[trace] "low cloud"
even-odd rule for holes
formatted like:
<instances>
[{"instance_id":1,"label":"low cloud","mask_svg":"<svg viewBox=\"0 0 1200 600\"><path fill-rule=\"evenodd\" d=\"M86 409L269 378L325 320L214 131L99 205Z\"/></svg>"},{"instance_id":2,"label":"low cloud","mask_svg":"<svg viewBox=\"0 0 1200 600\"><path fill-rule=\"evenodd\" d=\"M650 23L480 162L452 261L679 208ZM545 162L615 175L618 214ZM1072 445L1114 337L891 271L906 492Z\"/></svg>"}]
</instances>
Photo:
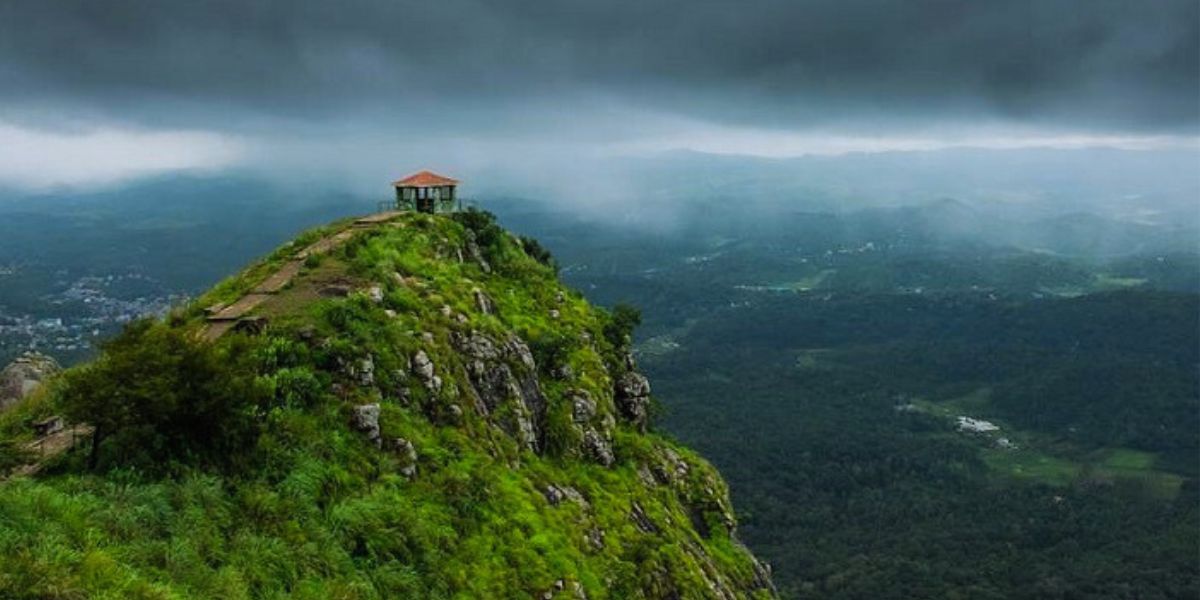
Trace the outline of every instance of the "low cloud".
<instances>
[{"instance_id":1,"label":"low cloud","mask_svg":"<svg viewBox=\"0 0 1200 600\"><path fill-rule=\"evenodd\" d=\"M38 130L0 123L0 183L29 188L107 184L164 172L217 170L238 164L244 156L242 143L226 135L199 131L149 131L109 128L77 130Z\"/></svg>"}]
</instances>

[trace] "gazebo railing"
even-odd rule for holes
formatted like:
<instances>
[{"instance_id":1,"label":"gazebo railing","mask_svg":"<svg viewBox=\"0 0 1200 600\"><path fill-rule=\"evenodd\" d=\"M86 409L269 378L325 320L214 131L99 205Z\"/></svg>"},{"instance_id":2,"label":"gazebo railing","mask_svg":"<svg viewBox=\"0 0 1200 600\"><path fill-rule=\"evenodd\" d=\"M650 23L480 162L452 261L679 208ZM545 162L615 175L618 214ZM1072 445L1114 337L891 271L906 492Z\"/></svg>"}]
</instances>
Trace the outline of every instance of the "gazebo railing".
<instances>
[{"instance_id":1,"label":"gazebo railing","mask_svg":"<svg viewBox=\"0 0 1200 600\"><path fill-rule=\"evenodd\" d=\"M435 213L442 213L457 212L463 210L464 203L469 206L474 206L474 202L460 197L452 199L435 199L431 200ZM394 199L382 200L377 202L377 212L402 211L417 211L417 206L416 202L409 200L402 201Z\"/></svg>"}]
</instances>

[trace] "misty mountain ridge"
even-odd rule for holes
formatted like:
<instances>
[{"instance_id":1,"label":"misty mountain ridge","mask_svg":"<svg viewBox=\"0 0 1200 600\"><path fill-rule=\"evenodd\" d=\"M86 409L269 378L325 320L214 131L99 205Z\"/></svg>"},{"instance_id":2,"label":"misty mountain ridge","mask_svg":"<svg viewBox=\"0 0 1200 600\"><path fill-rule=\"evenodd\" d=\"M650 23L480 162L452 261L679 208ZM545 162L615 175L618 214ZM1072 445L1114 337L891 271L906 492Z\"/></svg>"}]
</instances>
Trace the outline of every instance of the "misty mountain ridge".
<instances>
[{"instance_id":1,"label":"misty mountain ridge","mask_svg":"<svg viewBox=\"0 0 1200 600\"><path fill-rule=\"evenodd\" d=\"M853 166L862 163L924 164L924 173L953 171L928 165L963 160L945 151L883 155L773 159L690 153L608 161L581 170L578 177L562 178L548 165L546 195L500 194L514 174L472 178L464 191L467 201L495 210L512 230L534 235L559 252L569 280L586 287L594 283L576 278L580 268L601 258L606 272L630 275L646 269L674 269L683 259L725 252L730 285L767 285L820 277L814 258L871 246L875 253L855 258L867 272L824 279L821 286L857 285L938 288L938 282L992 287L994 271L979 268L977 259L1015 261L1031 268L1015 288L1033 294L1043 282L1060 281L1051 290L1087 290L1088 270L1103 270L1124 283L1179 290L1197 289L1196 210L1172 208L1181 170L1155 185L1146 177L1131 177L1127 187L1153 191L1134 195L1107 192L1097 197L1118 199L1096 203L1089 192L1026 195L1021 203L945 192L953 181L929 182L930 192L912 195L880 180L880 172ZM179 173L90 188L35 192L7 189L0 197L0 323L26 323L0 332L0 357L14 358L31 343L48 343L67 364L87 355L95 332L111 333L114 321L164 309L180 295L196 295L240 265L302 231L342 215L372 212L390 190L365 191L330 178L278 180L246 170L221 174ZM1046 151L1033 157L1078 165L1097 156L1114 164L1128 159L1163 177L1178 164L1173 153ZM29 332L41 319L67 318L70 334ZM96 278L118 277L100 292L115 302L84 304ZM1031 162L1019 151L982 151L965 154ZM978 264L955 276L940 271L943 258L964 269L972 259ZM596 190L602 200L622 191L611 205L579 199ZM911 257L924 261L923 277L913 280ZM898 279L878 270L886 265L910 274ZM833 178L813 164L828 165L844 174ZM797 260L811 261L796 273ZM921 185L910 176L904 186ZM907 169L891 168L895 178ZM1076 199L1059 205L1057 197Z\"/></svg>"}]
</instances>

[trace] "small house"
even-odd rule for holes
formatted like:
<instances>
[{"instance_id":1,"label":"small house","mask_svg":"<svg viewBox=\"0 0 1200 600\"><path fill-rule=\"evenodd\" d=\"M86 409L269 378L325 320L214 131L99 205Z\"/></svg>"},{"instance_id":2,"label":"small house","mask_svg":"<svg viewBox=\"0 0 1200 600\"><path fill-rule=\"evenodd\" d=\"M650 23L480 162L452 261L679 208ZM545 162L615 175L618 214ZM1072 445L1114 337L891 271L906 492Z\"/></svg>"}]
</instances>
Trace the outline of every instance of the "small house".
<instances>
[{"instance_id":1,"label":"small house","mask_svg":"<svg viewBox=\"0 0 1200 600\"><path fill-rule=\"evenodd\" d=\"M422 171L393 182L396 196L396 209L407 210L432 214L439 213L453 212L461 208L456 189L459 181L428 171Z\"/></svg>"}]
</instances>

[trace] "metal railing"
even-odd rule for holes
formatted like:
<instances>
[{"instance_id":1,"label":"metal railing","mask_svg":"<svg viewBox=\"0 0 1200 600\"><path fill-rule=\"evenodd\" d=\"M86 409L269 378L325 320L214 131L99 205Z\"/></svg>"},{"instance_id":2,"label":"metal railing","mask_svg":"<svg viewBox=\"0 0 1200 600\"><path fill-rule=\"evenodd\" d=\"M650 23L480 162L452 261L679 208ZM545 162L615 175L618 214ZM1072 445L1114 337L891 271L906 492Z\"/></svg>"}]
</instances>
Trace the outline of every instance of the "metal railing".
<instances>
[{"instance_id":1,"label":"metal railing","mask_svg":"<svg viewBox=\"0 0 1200 600\"><path fill-rule=\"evenodd\" d=\"M466 207L473 207L478 206L473 200L459 197L453 200L433 200L432 204L435 213L443 213L460 212ZM377 212L400 211L417 211L416 202L406 201L402 203L394 199L377 201Z\"/></svg>"}]
</instances>

